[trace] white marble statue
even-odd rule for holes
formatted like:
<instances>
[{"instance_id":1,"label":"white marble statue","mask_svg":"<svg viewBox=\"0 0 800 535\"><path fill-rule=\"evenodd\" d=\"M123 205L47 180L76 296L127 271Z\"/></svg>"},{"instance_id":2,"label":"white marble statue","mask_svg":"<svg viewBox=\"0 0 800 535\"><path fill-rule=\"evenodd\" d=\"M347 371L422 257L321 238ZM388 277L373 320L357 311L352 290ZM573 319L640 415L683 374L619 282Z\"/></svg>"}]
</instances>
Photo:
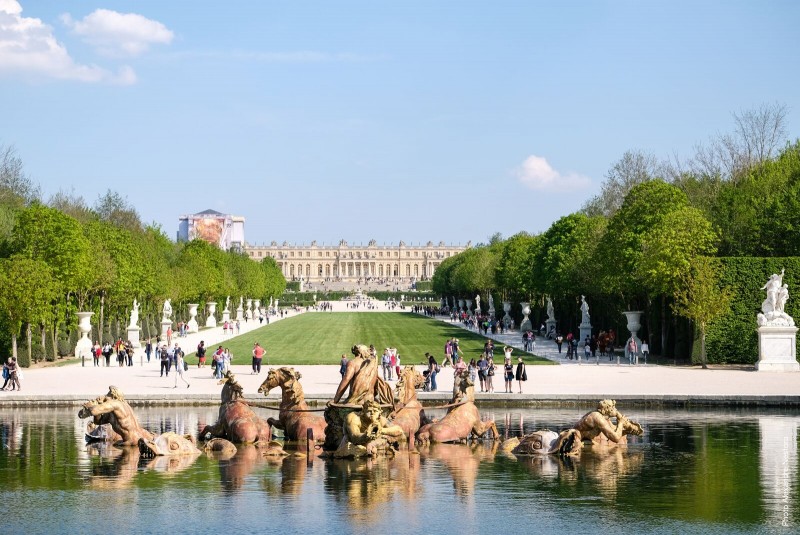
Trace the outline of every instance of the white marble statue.
<instances>
[{"instance_id":1,"label":"white marble statue","mask_svg":"<svg viewBox=\"0 0 800 535\"><path fill-rule=\"evenodd\" d=\"M161 318L165 321L170 321L172 314L173 311L171 306L170 299L166 299L163 306L163 318Z\"/></svg>"},{"instance_id":2,"label":"white marble statue","mask_svg":"<svg viewBox=\"0 0 800 535\"><path fill-rule=\"evenodd\" d=\"M489 310L493 310L495 309L494 304L493 297L491 293L489 293L488 301L489 305Z\"/></svg>"},{"instance_id":3,"label":"white marble statue","mask_svg":"<svg viewBox=\"0 0 800 535\"><path fill-rule=\"evenodd\" d=\"M480 314L481 310L480 303L481 299L479 293L475 298L476 307L475 312L478 314Z\"/></svg>"},{"instance_id":4,"label":"white marble statue","mask_svg":"<svg viewBox=\"0 0 800 535\"><path fill-rule=\"evenodd\" d=\"M583 294L581 297L581 304L580 308L582 313L581 323L588 325L591 323L590 320L589 307Z\"/></svg>"},{"instance_id":5,"label":"white marble statue","mask_svg":"<svg viewBox=\"0 0 800 535\"><path fill-rule=\"evenodd\" d=\"M784 270L782 269L780 275L774 273L767 282L761 289L767 292L766 298L761 305L762 312L757 315L758 326L794 326L794 319L784 312L785 305L789 298L788 285L783 283Z\"/></svg>"},{"instance_id":6,"label":"white marble statue","mask_svg":"<svg viewBox=\"0 0 800 535\"><path fill-rule=\"evenodd\" d=\"M547 321L553 321L555 320L555 316L554 309L552 301L550 297L548 297L547 300L546 310L547 312ZM588 312L588 305L587 307L587 314Z\"/></svg>"},{"instance_id":7,"label":"white marble statue","mask_svg":"<svg viewBox=\"0 0 800 535\"><path fill-rule=\"evenodd\" d=\"M230 310L230 296L227 296L226 299L225 306L224 310Z\"/></svg>"},{"instance_id":8,"label":"white marble statue","mask_svg":"<svg viewBox=\"0 0 800 535\"><path fill-rule=\"evenodd\" d=\"M131 311L129 326L134 327L138 326L139 314L139 306L138 302L136 298L134 298L133 305Z\"/></svg>"}]
</instances>

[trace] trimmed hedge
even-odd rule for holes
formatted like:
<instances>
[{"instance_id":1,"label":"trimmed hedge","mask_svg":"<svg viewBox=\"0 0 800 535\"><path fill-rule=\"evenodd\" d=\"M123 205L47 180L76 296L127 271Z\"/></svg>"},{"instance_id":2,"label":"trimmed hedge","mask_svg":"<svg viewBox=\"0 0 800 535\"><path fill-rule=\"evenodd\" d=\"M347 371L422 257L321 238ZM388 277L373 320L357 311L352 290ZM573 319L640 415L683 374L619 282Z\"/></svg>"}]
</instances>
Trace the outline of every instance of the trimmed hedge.
<instances>
[{"instance_id":1,"label":"trimmed hedge","mask_svg":"<svg viewBox=\"0 0 800 535\"><path fill-rule=\"evenodd\" d=\"M417 281L415 284L415 290L418 292L432 292L432 281L427 280L429 281Z\"/></svg>"},{"instance_id":2,"label":"trimmed hedge","mask_svg":"<svg viewBox=\"0 0 800 535\"><path fill-rule=\"evenodd\" d=\"M779 273L784 267L786 271L783 281L789 286L790 296L785 312L794 317L800 319L800 292L800 271L800 257L778 257L774 258L752 257L729 257L721 259L720 285L729 287L733 294L730 312L717 320L708 329L706 338L708 363L731 363L754 364L758 359L758 341L756 317L766 296L766 292L761 289L773 273Z\"/></svg>"},{"instance_id":3,"label":"trimmed hedge","mask_svg":"<svg viewBox=\"0 0 800 535\"><path fill-rule=\"evenodd\" d=\"M300 288L300 281L287 281L286 283L285 292L298 292Z\"/></svg>"}]
</instances>

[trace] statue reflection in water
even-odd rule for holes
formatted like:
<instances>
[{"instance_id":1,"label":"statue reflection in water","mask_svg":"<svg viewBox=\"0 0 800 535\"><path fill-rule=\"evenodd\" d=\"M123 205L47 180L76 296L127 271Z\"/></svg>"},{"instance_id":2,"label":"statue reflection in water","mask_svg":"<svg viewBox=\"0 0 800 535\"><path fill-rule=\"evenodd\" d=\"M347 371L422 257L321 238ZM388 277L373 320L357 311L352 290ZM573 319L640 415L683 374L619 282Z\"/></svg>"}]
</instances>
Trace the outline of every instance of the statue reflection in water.
<instances>
[{"instance_id":1,"label":"statue reflection in water","mask_svg":"<svg viewBox=\"0 0 800 535\"><path fill-rule=\"evenodd\" d=\"M499 446L498 440L485 443L474 442L467 444L436 443L429 446L420 448L420 455L423 461L437 461L442 463L447 469L453 479L453 487L456 495L463 497L469 496L474 493L478 475L478 471L481 463L493 463Z\"/></svg>"},{"instance_id":2,"label":"statue reflection in water","mask_svg":"<svg viewBox=\"0 0 800 535\"><path fill-rule=\"evenodd\" d=\"M420 468L420 455L412 454L402 451L392 457L384 456L351 460L334 459L325 463L326 472L324 482L326 492L340 502L346 503L349 507L349 518L352 523L360 527L374 524L385 520L383 514L387 503L397 503L401 501L412 503L416 501L422 492L418 479Z\"/></svg>"}]
</instances>

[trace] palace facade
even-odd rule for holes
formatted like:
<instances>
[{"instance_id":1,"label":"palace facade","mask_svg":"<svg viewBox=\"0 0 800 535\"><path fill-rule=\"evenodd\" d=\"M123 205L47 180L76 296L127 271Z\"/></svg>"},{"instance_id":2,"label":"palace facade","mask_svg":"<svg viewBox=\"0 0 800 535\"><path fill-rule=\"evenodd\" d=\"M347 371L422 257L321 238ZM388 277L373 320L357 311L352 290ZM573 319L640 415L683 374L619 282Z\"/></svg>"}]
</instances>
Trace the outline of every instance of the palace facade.
<instances>
[{"instance_id":1,"label":"palace facade","mask_svg":"<svg viewBox=\"0 0 800 535\"><path fill-rule=\"evenodd\" d=\"M308 245L294 245L284 242L280 246L273 240L270 245L259 245L245 244L243 252L256 261L270 256L276 261L287 280L302 280L308 282L337 281L349 281L354 282L365 278L391 279L409 282L430 279L443 260L464 251L471 246L471 241L464 245L446 245L443 241L436 245L429 241L426 245L407 245L402 241L395 245L378 245L374 239L366 245L352 245L342 239L338 245L319 245L314 240Z\"/></svg>"}]
</instances>

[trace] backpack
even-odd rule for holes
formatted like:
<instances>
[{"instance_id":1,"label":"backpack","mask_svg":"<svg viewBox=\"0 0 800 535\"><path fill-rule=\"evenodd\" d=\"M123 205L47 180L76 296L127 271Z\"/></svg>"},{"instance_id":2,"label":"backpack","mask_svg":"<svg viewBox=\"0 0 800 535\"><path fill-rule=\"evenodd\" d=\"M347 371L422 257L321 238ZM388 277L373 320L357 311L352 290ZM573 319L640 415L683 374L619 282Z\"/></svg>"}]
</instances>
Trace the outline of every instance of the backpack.
<instances>
[{"instance_id":1,"label":"backpack","mask_svg":"<svg viewBox=\"0 0 800 535\"><path fill-rule=\"evenodd\" d=\"M438 363L435 365L435 369L436 373L437 373L441 372L441 368L439 364Z\"/></svg>"}]
</instances>

